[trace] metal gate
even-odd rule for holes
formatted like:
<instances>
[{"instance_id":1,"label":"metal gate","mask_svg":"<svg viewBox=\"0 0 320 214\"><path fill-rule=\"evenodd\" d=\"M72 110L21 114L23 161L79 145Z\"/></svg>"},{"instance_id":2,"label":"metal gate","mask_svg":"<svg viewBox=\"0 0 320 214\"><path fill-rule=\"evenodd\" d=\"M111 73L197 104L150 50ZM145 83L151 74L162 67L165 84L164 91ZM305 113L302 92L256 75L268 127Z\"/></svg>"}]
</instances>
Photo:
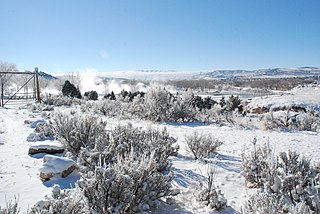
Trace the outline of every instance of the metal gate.
<instances>
[{"instance_id":1,"label":"metal gate","mask_svg":"<svg viewBox=\"0 0 320 214\"><path fill-rule=\"evenodd\" d=\"M0 72L0 82L1 86L0 97L0 106L3 107L9 104L18 104L26 103L26 101L39 102L41 101L40 94L40 90L38 76L38 68L35 68L34 72L27 71L25 72ZM21 81L19 85L15 82L18 80ZM24 79L20 76L25 76L26 78ZM31 91L28 90L31 85ZM18 75L20 78L17 78Z\"/></svg>"}]
</instances>

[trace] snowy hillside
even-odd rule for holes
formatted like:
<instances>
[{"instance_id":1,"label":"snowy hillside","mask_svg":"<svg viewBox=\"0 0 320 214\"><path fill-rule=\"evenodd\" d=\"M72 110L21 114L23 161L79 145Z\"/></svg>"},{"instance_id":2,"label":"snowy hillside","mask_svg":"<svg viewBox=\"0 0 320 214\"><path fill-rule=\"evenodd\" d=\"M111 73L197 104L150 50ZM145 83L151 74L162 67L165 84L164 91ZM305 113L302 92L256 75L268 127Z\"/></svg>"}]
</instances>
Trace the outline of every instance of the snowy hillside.
<instances>
[{"instance_id":1,"label":"snowy hillside","mask_svg":"<svg viewBox=\"0 0 320 214\"><path fill-rule=\"evenodd\" d=\"M257 107L271 109L277 109L285 107L291 107L289 106L299 107L308 110L313 110L320 113L320 102L319 104L320 96L320 89L319 85L308 85L304 86L297 87L287 92L283 92L282 94L263 97L258 97L254 98L250 101L248 105L248 109L257 108Z\"/></svg>"}]
</instances>

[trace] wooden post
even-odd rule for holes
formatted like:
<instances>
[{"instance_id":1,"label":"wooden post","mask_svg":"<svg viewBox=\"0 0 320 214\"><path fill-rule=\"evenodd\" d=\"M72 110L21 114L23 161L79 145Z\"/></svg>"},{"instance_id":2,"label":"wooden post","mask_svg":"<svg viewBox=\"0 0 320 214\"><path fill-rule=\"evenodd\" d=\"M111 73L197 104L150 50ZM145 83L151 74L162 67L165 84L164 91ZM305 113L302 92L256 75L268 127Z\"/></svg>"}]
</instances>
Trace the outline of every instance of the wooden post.
<instances>
[{"instance_id":1,"label":"wooden post","mask_svg":"<svg viewBox=\"0 0 320 214\"><path fill-rule=\"evenodd\" d=\"M36 102L40 102L39 103L41 102L40 93L40 89L38 75L38 69L36 66L35 71L36 86Z\"/></svg>"},{"instance_id":2,"label":"wooden post","mask_svg":"<svg viewBox=\"0 0 320 214\"><path fill-rule=\"evenodd\" d=\"M1 104L0 102L2 108L3 106L4 108L4 85L2 80L1 82Z\"/></svg>"}]
</instances>

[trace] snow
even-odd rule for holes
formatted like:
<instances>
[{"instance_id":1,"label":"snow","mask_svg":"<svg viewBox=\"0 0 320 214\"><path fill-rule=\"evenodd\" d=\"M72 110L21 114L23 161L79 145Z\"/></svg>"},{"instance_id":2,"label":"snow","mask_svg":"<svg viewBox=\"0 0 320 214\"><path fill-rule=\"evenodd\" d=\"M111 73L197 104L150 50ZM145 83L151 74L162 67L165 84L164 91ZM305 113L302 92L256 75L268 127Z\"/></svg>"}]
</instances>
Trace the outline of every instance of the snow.
<instances>
[{"instance_id":1,"label":"snow","mask_svg":"<svg viewBox=\"0 0 320 214\"><path fill-rule=\"evenodd\" d=\"M205 180L206 171L211 162L194 160L186 148L185 135L190 134L196 131L203 133L209 133L224 143L218 148L216 158L212 160L216 171L215 186L221 190L227 200L227 208L218 213L238 213L245 202L256 190L247 188L245 181L241 174L241 157L244 147L250 147L250 143L256 136L258 144L269 141L276 154L280 152L291 150L297 151L303 156L311 159L313 164L320 161L320 132L300 131L271 131L255 129L248 129L224 126L208 125L200 123L157 123L140 120L119 120L115 118L103 118L107 123L107 129L110 130L119 125L130 123L137 127L161 129L166 128L172 137L178 139L177 143L180 147L178 155L170 158L173 163L174 180L172 185L180 190L180 194L168 200L168 204L161 204L159 210L152 211L159 214L168 213L212 213L209 207L195 200L195 193L198 183ZM14 199L14 195L18 197L21 212L25 212L37 202L43 199L45 195L51 194L53 184L58 184L63 188L72 188L80 176L75 172L65 178L57 177L43 183L39 178L39 171L44 172L58 172L75 163L69 159L51 155L44 155L45 167L42 167L43 161L41 156L28 156L29 147L40 147L45 145L49 147L58 146L58 142L54 141L47 145L48 141L38 142L27 142L27 136L34 131L29 125L24 124L24 120L37 121L42 120L40 113L32 113L27 108L0 108L0 206L4 206L6 201ZM301 106L310 106L315 109L319 109L320 94L319 87L298 87L280 96L276 95L272 96L252 99L250 105L255 105L272 107L293 104Z\"/></svg>"},{"instance_id":2,"label":"snow","mask_svg":"<svg viewBox=\"0 0 320 214\"><path fill-rule=\"evenodd\" d=\"M297 87L293 89L288 92L283 93L279 95L270 95L266 97L259 97L253 98L250 102L248 106L249 110L250 108L259 107L265 107L269 109L286 106L292 106L301 107L307 109L309 108L315 111L316 111L320 112L320 102L319 104L320 96L320 87L315 85L309 85L307 86L301 87Z\"/></svg>"},{"instance_id":3,"label":"snow","mask_svg":"<svg viewBox=\"0 0 320 214\"><path fill-rule=\"evenodd\" d=\"M25 120L30 118L29 112L25 109L2 109L0 111L0 126L2 130L0 136L3 140L0 146L0 206L4 206L7 201L14 200L14 195L18 198L21 211L24 212L35 203L39 200L45 196L43 195L50 193L50 189L49 189L43 185L39 178L38 168L42 165L42 160L30 157L28 154L28 149L31 144L25 141L28 133L33 130L29 127L25 126L24 121Z\"/></svg>"}]
</instances>

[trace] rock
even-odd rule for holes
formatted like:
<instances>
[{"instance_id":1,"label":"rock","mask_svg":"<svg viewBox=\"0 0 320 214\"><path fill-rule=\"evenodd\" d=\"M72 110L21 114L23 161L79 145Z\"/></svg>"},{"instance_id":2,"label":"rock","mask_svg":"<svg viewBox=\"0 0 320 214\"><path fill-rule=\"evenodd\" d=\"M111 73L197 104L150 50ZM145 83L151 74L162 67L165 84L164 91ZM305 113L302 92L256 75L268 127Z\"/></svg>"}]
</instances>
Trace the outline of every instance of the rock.
<instances>
[{"instance_id":1,"label":"rock","mask_svg":"<svg viewBox=\"0 0 320 214\"><path fill-rule=\"evenodd\" d=\"M30 155L41 153L54 154L59 153L63 153L65 149L65 146L61 143L58 141L41 141L43 142L39 142L32 144L32 145L29 149L28 154L32 154Z\"/></svg>"},{"instance_id":2,"label":"rock","mask_svg":"<svg viewBox=\"0 0 320 214\"><path fill-rule=\"evenodd\" d=\"M76 169L78 168L76 162L70 159L62 157L59 157L51 155L45 155L43 158L44 163L42 167L39 170L40 174L40 178L43 180L48 180L53 177L66 177L70 174Z\"/></svg>"},{"instance_id":3,"label":"rock","mask_svg":"<svg viewBox=\"0 0 320 214\"><path fill-rule=\"evenodd\" d=\"M29 142L44 141L52 140L55 138L52 136L45 136L43 133L33 132L31 133L30 133L26 140Z\"/></svg>"},{"instance_id":4,"label":"rock","mask_svg":"<svg viewBox=\"0 0 320 214\"><path fill-rule=\"evenodd\" d=\"M251 108L250 108L246 111L249 113L257 114L261 114L269 112L269 109L265 107L253 107Z\"/></svg>"},{"instance_id":5,"label":"rock","mask_svg":"<svg viewBox=\"0 0 320 214\"><path fill-rule=\"evenodd\" d=\"M39 124L43 124L47 122L44 120L37 120L35 121L30 124L30 128L36 128Z\"/></svg>"}]
</instances>

